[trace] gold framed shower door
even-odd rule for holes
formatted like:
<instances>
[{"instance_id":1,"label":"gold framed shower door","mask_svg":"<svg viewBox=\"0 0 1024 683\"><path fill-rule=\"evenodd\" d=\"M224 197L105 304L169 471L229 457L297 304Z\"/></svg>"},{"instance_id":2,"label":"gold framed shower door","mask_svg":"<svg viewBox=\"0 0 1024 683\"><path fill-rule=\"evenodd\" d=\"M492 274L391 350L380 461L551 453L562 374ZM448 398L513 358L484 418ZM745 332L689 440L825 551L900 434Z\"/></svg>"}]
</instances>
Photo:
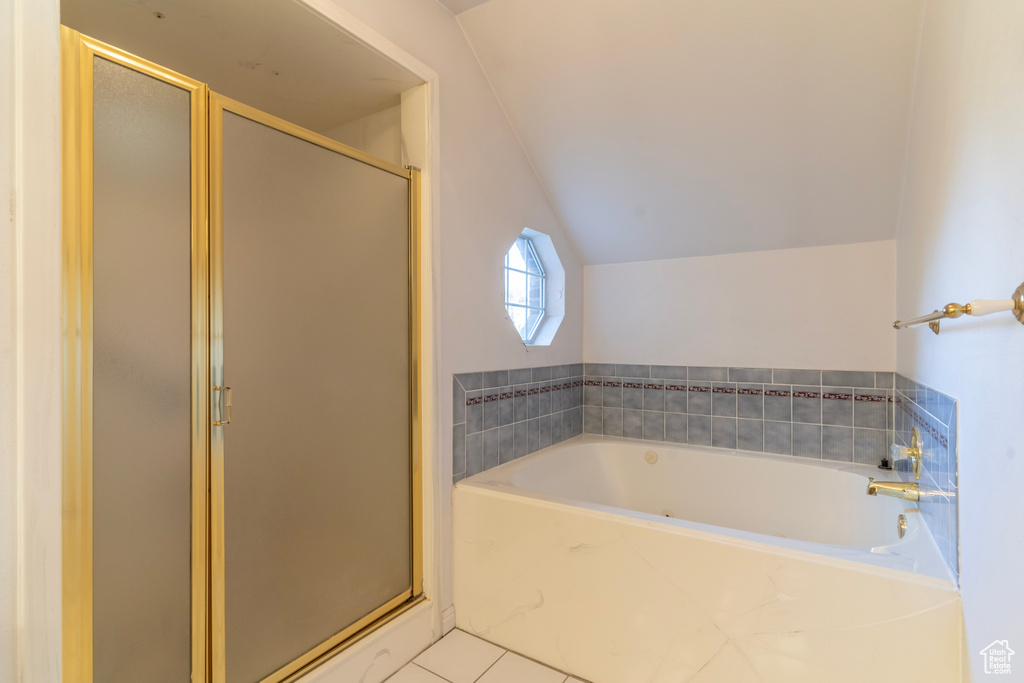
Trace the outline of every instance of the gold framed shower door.
<instances>
[{"instance_id":1,"label":"gold framed shower door","mask_svg":"<svg viewBox=\"0 0 1024 683\"><path fill-rule=\"evenodd\" d=\"M191 658L193 683L226 683L224 665L224 427L212 424L213 389L223 377L223 347L216 342L223 330L223 290L221 213L222 113L227 110L408 180L409 190L409 363L412 586L300 657L262 679L259 683L292 682L423 600L422 429L420 247L420 170L404 169L210 91L205 84L62 26L62 224L63 322L62 626L63 682L93 683L93 464L92 441L93 397L93 60L98 57L185 90L190 94L191 244L191 519Z\"/></svg>"}]
</instances>

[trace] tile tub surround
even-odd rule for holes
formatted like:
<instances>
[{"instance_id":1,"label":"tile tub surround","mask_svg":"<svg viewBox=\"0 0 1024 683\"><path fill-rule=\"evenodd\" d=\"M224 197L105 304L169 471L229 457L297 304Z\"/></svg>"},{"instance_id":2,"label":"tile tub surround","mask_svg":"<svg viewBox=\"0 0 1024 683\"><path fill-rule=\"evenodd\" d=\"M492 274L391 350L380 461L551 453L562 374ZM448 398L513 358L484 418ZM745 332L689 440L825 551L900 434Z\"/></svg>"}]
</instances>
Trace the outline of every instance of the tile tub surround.
<instances>
[{"instance_id":1,"label":"tile tub surround","mask_svg":"<svg viewBox=\"0 0 1024 683\"><path fill-rule=\"evenodd\" d=\"M457 374L453 378L453 483L493 467L579 435L583 433L583 364L564 365Z\"/></svg>"},{"instance_id":2,"label":"tile tub surround","mask_svg":"<svg viewBox=\"0 0 1024 683\"><path fill-rule=\"evenodd\" d=\"M951 573L957 580L959 574L958 521L957 400L902 375L895 375L895 443L905 448L910 445L912 428L918 428L922 442L923 457L919 485L924 494L918 507ZM898 479L914 481L913 473L907 468L898 466Z\"/></svg>"},{"instance_id":3,"label":"tile tub surround","mask_svg":"<svg viewBox=\"0 0 1024 683\"><path fill-rule=\"evenodd\" d=\"M893 443L894 415L894 373L875 372L586 363L584 375L584 433L698 445L877 465Z\"/></svg>"}]
</instances>

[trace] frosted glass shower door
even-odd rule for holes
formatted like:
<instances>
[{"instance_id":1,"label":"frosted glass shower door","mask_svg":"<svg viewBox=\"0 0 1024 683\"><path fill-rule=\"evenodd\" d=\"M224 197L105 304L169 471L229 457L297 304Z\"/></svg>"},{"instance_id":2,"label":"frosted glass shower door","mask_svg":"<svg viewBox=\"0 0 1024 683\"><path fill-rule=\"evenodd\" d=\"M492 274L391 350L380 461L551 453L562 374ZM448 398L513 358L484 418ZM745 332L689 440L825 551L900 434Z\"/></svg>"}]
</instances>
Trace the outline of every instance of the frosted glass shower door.
<instances>
[{"instance_id":1,"label":"frosted glass shower door","mask_svg":"<svg viewBox=\"0 0 1024 683\"><path fill-rule=\"evenodd\" d=\"M207 93L205 85L66 29L62 28L64 257L64 521L63 680L67 683L142 681L157 683L203 683L207 667L207 574L208 362L206 145Z\"/></svg>"},{"instance_id":2,"label":"frosted glass shower door","mask_svg":"<svg viewBox=\"0 0 1024 683\"><path fill-rule=\"evenodd\" d=\"M231 683L281 680L337 643L348 630L413 596L409 173L401 169L389 171L340 153L323 139L238 104L214 97L211 108L213 296L213 386L231 386L229 411L227 390L213 390L213 420L231 422L213 429L213 583L214 677Z\"/></svg>"}]
</instances>

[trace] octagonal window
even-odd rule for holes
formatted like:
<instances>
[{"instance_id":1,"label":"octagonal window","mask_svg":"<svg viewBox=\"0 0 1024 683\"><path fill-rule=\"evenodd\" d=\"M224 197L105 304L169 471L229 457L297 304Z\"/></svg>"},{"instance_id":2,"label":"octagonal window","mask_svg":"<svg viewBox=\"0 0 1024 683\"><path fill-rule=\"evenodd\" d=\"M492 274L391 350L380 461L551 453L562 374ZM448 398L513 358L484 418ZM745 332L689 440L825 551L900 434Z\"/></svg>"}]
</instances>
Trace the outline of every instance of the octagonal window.
<instances>
[{"instance_id":1,"label":"octagonal window","mask_svg":"<svg viewBox=\"0 0 1024 683\"><path fill-rule=\"evenodd\" d=\"M505 256L505 305L514 326L525 343L532 343L543 319L545 312L545 273L532 241L527 236L519 236Z\"/></svg>"},{"instance_id":2,"label":"octagonal window","mask_svg":"<svg viewBox=\"0 0 1024 683\"><path fill-rule=\"evenodd\" d=\"M565 274L550 236L526 227L510 246L504 257L504 301L506 314L524 344L531 346L545 346L551 343L564 316L564 296Z\"/></svg>"}]
</instances>

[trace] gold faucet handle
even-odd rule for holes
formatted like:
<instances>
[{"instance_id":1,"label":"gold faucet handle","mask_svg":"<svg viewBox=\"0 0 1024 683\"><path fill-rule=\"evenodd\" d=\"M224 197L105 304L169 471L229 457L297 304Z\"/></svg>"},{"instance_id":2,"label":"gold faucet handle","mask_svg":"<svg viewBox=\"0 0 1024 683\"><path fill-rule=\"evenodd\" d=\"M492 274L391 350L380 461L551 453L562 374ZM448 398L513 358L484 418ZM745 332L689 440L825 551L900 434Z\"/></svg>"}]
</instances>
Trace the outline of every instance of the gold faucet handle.
<instances>
[{"instance_id":1,"label":"gold faucet handle","mask_svg":"<svg viewBox=\"0 0 1024 683\"><path fill-rule=\"evenodd\" d=\"M901 447L894 443L891 447L890 452L894 461L901 458L907 458L912 460L913 473L916 479L920 480L920 472L922 456L922 447L918 428L914 427L911 433L911 446L906 448Z\"/></svg>"}]
</instances>

